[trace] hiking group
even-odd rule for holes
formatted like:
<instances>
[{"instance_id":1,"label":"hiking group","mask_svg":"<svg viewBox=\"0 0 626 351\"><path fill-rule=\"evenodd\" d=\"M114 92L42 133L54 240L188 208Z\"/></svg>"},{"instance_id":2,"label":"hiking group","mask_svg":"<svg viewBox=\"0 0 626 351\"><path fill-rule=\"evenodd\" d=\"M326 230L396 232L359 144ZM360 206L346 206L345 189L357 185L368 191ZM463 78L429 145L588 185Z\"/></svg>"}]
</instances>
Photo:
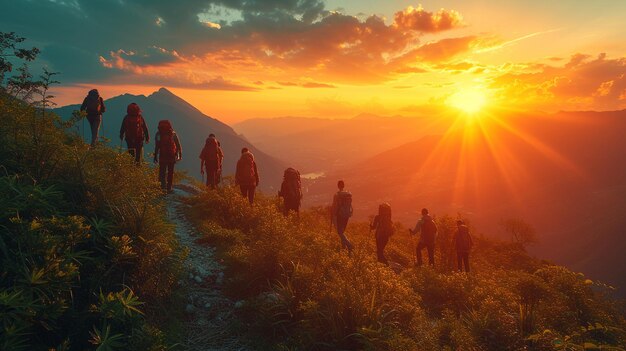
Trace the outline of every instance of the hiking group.
<instances>
[{"instance_id":1,"label":"hiking group","mask_svg":"<svg viewBox=\"0 0 626 351\"><path fill-rule=\"evenodd\" d=\"M180 139L169 120L160 120L155 136L154 163L159 165L159 179L163 192L172 192L174 165L182 159L182 149ZM122 121L119 138L126 141L128 153L133 157L136 164L141 164L142 160L144 143L149 143L150 139L147 125L138 104L132 103L127 106L126 114ZM341 249L347 249L350 255L355 247L345 234L349 219L353 216L352 194L345 190L345 181L339 180L337 184L338 190L334 195L330 209L330 229L335 228L340 240ZM224 152L214 133L210 133L200 153L200 170L202 177L206 176L206 186L211 189L216 189L222 178ZM247 147L243 147L236 165L235 176L235 185L239 187L242 196L248 199L249 203L253 204L260 178L254 156ZM408 229L411 236L419 234L419 239L416 248L416 266L422 266L422 250L427 249L429 265L435 266L435 246L437 234L437 225L427 209L423 208L414 229ZM298 217L303 196L300 172L290 167L284 171L282 184L277 196L283 199L283 214L287 217L292 210ZM390 203L381 203L369 229L375 231L377 260L381 263L388 265L384 250L394 232ZM91 148L96 146L103 113L106 111L103 100L95 88L88 93L81 106L81 111L85 112L91 131ZM459 271L470 272L469 255L473 243L468 228L462 220L458 220L453 242L457 255L457 267Z\"/></svg>"}]
</instances>

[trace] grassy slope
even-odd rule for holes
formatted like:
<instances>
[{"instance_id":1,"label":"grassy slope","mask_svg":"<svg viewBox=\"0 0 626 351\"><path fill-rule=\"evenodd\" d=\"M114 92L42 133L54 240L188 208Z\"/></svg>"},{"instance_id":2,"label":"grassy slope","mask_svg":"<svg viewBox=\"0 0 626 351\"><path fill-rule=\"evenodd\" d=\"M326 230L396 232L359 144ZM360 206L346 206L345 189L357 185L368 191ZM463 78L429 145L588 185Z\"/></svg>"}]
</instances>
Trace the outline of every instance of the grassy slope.
<instances>
[{"instance_id":1,"label":"grassy slope","mask_svg":"<svg viewBox=\"0 0 626 351\"><path fill-rule=\"evenodd\" d=\"M405 228L398 227L387 249L387 256L401 268L399 274L376 262L373 234L369 233L366 223L349 223L347 234L356 246L352 257L339 250L339 238L329 231L325 209L319 208L302 213L299 220L282 216L274 199L262 197L251 208L234 188L228 187L216 192L207 192L189 200L191 218L204 233L204 243L216 246L227 268L227 294L243 301L240 315L265 349L324 349L433 350L450 349L516 350L526 348L536 350L554 350L553 342L567 340L572 343L594 342L598 344L624 345L624 316L618 306L603 296L601 288L581 275L560 267L533 259L519 246L478 238L472 257L473 272L469 275L453 272L453 260L450 243L454 222L452 218L440 218L436 269L412 267L414 242ZM600 322L600 328L580 330Z\"/></svg>"},{"instance_id":2,"label":"grassy slope","mask_svg":"<svg viewBox=\"0 0 626 351\"><path fill-rule=\"evenodd\" d=\"M37 349L82 350L90 349L161 350L176 342L176 319L180 314L177 309L176 290L183 255L174 236L173 227L165 221L164 209L154 172L146 167L135 167L128 156L103 147L90 150L75 135L68 133L58 117L41 111L6 96L0 96L0 163L3 173L0 184L0 350L33 350Z\"/></svg>"}]
</instances>

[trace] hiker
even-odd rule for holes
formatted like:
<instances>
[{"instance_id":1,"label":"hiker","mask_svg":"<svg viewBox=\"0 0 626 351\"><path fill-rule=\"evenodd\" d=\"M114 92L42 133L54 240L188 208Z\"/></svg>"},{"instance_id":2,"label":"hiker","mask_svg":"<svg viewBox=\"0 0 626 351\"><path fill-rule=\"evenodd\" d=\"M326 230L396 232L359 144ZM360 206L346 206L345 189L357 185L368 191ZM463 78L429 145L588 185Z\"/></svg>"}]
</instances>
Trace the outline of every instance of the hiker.
<instances>
[{"instance_id":1,"label":"hiker","mask_svg":"<svg viewBox=\"0 0 626 351\"><path fill-rule=\"evenodd\" d=\"M421 233L419 241L416 248L417 266L421 266L423 262L422 261L421 251L425 248L428 250L429 265L434 266L434 250L437 231L437 227L429 213L428 209L424 208L421 211L422 217L416 224L415 228L413 230L409 229L410 234L413 235Z\"/></svg>"},{"instance_id":2,"label":"hiker","mask_svg":"<svg viewBox=\"0 0 626 351\"><path fill-rule=\"evenodd\" d=\"M370 230L375 229L375 233L377 252L377 258L380 263L387 265L388 261L384 255L384 250L390 238L393 233L393 227L391 217L391 206L387 203L382 203L379 207L378 215L375 216L372 224L370 224Z\"/></svg>"},{"instance_id":3,"label":"hiker","mask_svg":"<svg viewBox=\"0 0 626 351\"><path fill-rule=\"evenodd\" d=\"M221 168L223 157L223 152L214 134L210 134L206 141L199 157L201 161L200 166L202 175L206 174L206 186L214 190L219 182L219 175L221 172Z\"/></svg>"},{"instance_id":4,"label":"hiker","mask_svg":"<svg viewBox=\"0 0 626 351\"><path fill-rule=\"evenodd\" d=\"M169 193L172 192L172 185L174 168L175 162L182 160L182 149L178 135L174 130L169 120L160 120L158 126L158 130L155 136L154 164L159 163L159 178L161 185L161 189Z\"/></svg>"},{"instance_id":5,"label":"hiker","mask_svg":"<svg viewBox=\"0 0 626 351\"><path fill-rule=\"evenodd\" d=\"M300 174L296 169L290 167L284 171L283 182L282 182L280 191L278 192L278 196L284 198L284 215L288 216L289 211L292 210L299 216L299 210L301 202L302 196L302 192Z\"/></svg>"},{"instance_id":6,"label":"hiker","mask_svg":"<svg viewBox=\"0 0 626 351\"><path fill-rule=\"evenodd\" d=\"M469 263L469 253L473 245L473 242L469 232L469 230L462 220L457 220L457 232L456 232L453 240L456 248L457 256L457 266L459 271L463 271L463 266L465 270L468 274L470 270Z\"/></svg>"},{"instance_id":7,"label":"hiker","mask_svg":"<svg viewBox=\"0 0 626 351\"><path fill-rule=\"evenodd\" d=\"M91 147L95 146L97 142L99 129L102 121L102 115L106 110L103 100L99 93L97 89L92 89L85 98L80 108L80 111L85 111L86 113L87 119L90 125L91 133Z\"/></svg>"},{"instance_id":8,"label":"hiker","mask_svg":"<svg viewBox=\"0 0 626 351\"><path fill-rule=\"evenodd\" d=\"M339 180L337 184L339 191L334 195L331 210L331 228L334 224L341 240L342 248L347 248L349 252L352 252L353 246L344 233L349 219L353 215L352 199L352 195L350 192L344 191L345 185L344 180Z\"/></svg>"},{"instance_id":9,"label":"hiker","mask_svg":"<svg viewBox=\"0 0 626 351\"><path fill-rule=\"evenodd\" d=\"M243 196L248 198L251 205L253 204L255 193L255 189L259 183L259 175L253 154L249 150L248 148L244 147L241 151L241 156L237 163L235 178L235 184L240 186L240 189Z\"/></svg>"},{"instance_id":10,"label":"hiker","mask_svg":"<svg viewBox=\"0 0 626 351\"><path fill-rule=\"evenodd\" d=\"M127 144L127 148L130 155L135 157L136 164L141 164L143 153L143 148L144 140L148 144L150 139L147 126L141 112L140 106L135 103L130 103L127 108L127 114L124 118L120 130L120 139L124 140L125 138Z\"/></svg>"}]
</instances>

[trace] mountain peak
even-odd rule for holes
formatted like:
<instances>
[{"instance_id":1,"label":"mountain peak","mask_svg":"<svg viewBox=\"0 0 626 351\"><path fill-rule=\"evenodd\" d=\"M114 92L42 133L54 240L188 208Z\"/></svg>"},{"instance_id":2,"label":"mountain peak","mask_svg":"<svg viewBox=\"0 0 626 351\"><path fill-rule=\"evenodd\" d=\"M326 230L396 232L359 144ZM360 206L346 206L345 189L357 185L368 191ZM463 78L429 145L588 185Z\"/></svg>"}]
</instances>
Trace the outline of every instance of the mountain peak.
<instances>
[{"instance_id":1,"label":"mountain peak","mask_svg":"<svg viewBox=\"0 0 626 351\"><path fill-rule=\"evenodd\" d=\"M176 95L166 88L165 87L161 87L158 91L156 91L149 96L152 97L163 97L167 96L172 97L176 97Z\"/></svg>"}]
</instances>

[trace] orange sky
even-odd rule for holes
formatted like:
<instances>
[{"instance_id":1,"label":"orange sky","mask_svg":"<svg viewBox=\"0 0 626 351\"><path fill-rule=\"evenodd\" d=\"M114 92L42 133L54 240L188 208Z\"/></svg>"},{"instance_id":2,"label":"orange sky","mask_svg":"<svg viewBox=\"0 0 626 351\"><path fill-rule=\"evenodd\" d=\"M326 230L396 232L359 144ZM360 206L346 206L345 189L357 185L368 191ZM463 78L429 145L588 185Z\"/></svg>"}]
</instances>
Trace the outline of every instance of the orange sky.
<instances>
[{"instance_id":1,"label":"orange sky","mask_svg":"<svg viewBox=\"0 0 626 351\"><path fill-rule=\"evenodd\" d=\"M146 49L126 47L98 54L98 64L112 74L110 78L78 82L56 89L59 105L79 102L87 89L97 86L105 98L127 92L148 94L164 85L209 115L229 123L255 117L302 116L345 118L364 112L386 115L417 115L433 106L449 106L450 97L465 91L485 99L486 105L526 110L605 110L626 108L626 45L623 40L626 30L620 14L626 13L626 2L605 0L583 5L568 1L546 3L509 1L430 1L420 4L403 1L376 2L372 1L329 1L324 4L326 11L311 21L300 20L296 12L292 20L263 22L262 16L237 18L237 13L210 11L196 17L213 39L184 41L176 48L165 48L154 42ZM161 23L156 19L154 31L167 24L167 19ZM167 59L153 60L157 56Z\"/></svg>"}]
</instances>

